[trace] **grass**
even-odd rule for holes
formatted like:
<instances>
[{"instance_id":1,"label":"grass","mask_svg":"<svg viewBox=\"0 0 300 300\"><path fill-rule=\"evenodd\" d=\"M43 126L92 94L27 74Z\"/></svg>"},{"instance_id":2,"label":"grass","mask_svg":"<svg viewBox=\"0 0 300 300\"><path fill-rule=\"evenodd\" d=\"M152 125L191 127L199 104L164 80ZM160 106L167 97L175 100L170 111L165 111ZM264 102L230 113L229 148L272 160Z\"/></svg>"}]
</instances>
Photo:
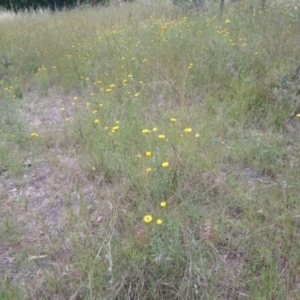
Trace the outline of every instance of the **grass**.
<instances>
[{"instance_id":1,"label":"grass","mask_svg":"<svg viewBox=\"0 0 300 300\"><path fill-rule=\"evenodd\" d=\"M41 14L29 13L20 17L2 19L0 23L0 177L0 299L296 299L299 292L299 144L299 79L293 77L299 64L299 13L295 6L298 2L267 2L265 10L260 10L259 1L250 5L245 1L226 4L223 16L219 16L219 7L211 4L204 13L174 6L170 2L153 1L151 5L136 3Z\"/></svg>"}]
</instances>

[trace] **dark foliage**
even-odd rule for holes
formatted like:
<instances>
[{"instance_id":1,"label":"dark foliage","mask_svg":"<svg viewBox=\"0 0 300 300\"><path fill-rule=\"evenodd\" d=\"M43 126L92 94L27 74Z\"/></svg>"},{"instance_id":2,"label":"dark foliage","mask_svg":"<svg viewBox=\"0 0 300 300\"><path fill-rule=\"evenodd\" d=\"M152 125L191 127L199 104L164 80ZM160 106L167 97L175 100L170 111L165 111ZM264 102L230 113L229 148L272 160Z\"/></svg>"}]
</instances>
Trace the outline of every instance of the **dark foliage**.
<instances>
[{"instance_id":1,"label":"dark foliage","mask_svg":"<svg viewBox=\"0 0 300 300\"><path fill-rule=\"evenodd\" d=\"M75 0L1 0L0 4L0 8L7 10L15 11L15 12L27 9L34 10L36 10L40 8L49 8L52 10L61 10L64 8L70 8L74 7L79 4L90 4L94 5L101 4L105 4L109 2L109 0L79 0L81 1Z\"/></svg>"}]
</instances>

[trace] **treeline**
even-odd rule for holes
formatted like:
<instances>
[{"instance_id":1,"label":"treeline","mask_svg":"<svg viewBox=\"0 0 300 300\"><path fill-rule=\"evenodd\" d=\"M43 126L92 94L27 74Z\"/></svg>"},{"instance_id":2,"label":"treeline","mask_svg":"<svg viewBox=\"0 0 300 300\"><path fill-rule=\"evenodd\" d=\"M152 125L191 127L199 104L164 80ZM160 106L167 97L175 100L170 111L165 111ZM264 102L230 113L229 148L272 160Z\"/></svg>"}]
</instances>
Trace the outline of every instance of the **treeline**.
<instances>
[{"instance_id":1,"label":"treeline","mask_svg":"<svg viewBox=\"0 0 300 300\"><path fill-rule=\"evenodd\" d=\"M109 0L1 0L0 3L0 9L10 10L15 12L28 9L29 10L36 10L40 8L49 8L52 10L60 10L64 8L70 8L84 4L89 4L94 5L101 4L103 5L109 3ZM126 1L126 0L120 1L121 2Z\"/></svg>"}]
</instances>

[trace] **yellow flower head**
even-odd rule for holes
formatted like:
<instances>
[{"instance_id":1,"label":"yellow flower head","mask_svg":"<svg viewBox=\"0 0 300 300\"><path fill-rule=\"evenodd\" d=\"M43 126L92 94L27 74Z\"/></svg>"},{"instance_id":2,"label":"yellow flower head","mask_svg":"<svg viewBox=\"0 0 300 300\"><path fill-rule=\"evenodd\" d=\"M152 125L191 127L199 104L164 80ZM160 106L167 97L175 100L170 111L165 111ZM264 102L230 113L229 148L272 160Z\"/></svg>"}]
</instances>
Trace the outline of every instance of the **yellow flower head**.
<instances>
[{"instance_id":1,"label":"yellow flower head","mask_svg":"<svg viewBox=\"0 0 300 300\"><path fill-rule=\"evenodd\" d=\"M299 118L300 118L300 114L295 115Z\"/></svg>"},{"instance_id":2,"label":"yellow flower head","mask_svg":"<svg viewBox=\"0 0 300 300\"><path fill-rule=\"evenodd\" d=\"M226 19L225 23L227 24L230 23L230 19Z\"/></svg>"},{"instance_id":3,"label":"yellow flower head","mask_svg":"<svg viewBox=\"0 0 300 300\"><path fill-rule=\"evenodd\" d=\"M199 138L200 136L201 135L197 133L196 135L195 133L195 138Z\"/></svg>"},{"instance_id":4,"label":"yellow flower head","mask_svg":"<svg viewBox=\"0 0 300 300\"><path fill-rule=\"evenodd\" d=\"M32 134L31 132L31 137L38 137L38 133L33 132Z\"/></svg>"},{"instance_id":5,"label":"yellow flower head","mask_svg":"<svg viewBox=\"0 0 300 300\"><path fill-rule=\"evenodd\" d=\"M160 206L162 207L166 207L167 204L166 201L162 201L164 202L160 202Z\"/></svg>"},{"instance_id":6,"label":"yellow flower head","mask_svg":"<svg viewBox=\"0 0 300 300\"><path fill-rule=\"evenodd\" d=\"M157 130L156 126L155 128L152 129L153 132L156 132Z\"/></svg>"},{"instance_id":7,"label":"yellow flower head","mask_svg":"<svg viewBox=\"0 0 300 300\"><path fill-rule=\"evenodd\" d=\"M168 162L164 162L163 164L162 162L162 167L166 168L170 165L169 164Z\"/></svg>"},{"instance_id":8,"label":"yellow flower head","mask_svg":"<svg viewBox=\"0 0 300 300\"><path fill-rule=\"evenodd\" d=\"M152 171L152 168L148 167L150 168L146 168L146 172L149 173Z\"/></svg>"},{"instance_id":9,"label":"yellow flower head","mask_svg":"<svg viewBox=\"0 0 300 300\"><path fill-rule=\"evenodd\" d=\"M162 134L158 136L160 139L164 139L165 137L165 135L162 135Z\"/></svg>"},{"instance_id":10,"label":"yellow flower head","mask_svg":"<svg viewBox=\"0 0 300 300\"><path fill-rule=\"evenodd\" d=\"M172 122L176 122L178 120L175 118L171 118L170 121Z\"/></svg>"},{"instance_id":11,"label":"yellow flower head","mask_svg":"<svg viewBox=\"0 0 300 300\"><path fill-rule=\"evenodd\" d=\"M156 223L158 224L156 225L160 225L164 222L160 219L157 219Z\"/></svg>"},{"instance_id":12,"label":"yellow flower head","mask_svg":"<svg viewBox=\"0 0 300 300\"><path fill-rule=\"evenodd\" d=\"M187 133L193 132L192 131L192 129L190 128L186 128L183 130Z\"/></svg>"},{"instance_id":13,"label":"yellow flower head","mask_svg":"<svg viewBox=\"0 0 300 300\"><path fill-rule=\"evenodd\" d=\"M99 124L99 120L97 119L95 119L94 122L95 124Z\"/></svg>"},{"instance_id":14,"label":"yellow flower head","mask_svg":"<svg viewBox=\"0 0 300 300\"><path fill-rule=\"evenodd\" d=\"M152 216L150 215L145 215L143 219L144 222L146 223L150 223L152 220Z\"/></svg>"},{"instance_id":15,"label":"yellow flower head","mask_svg":"<svg viewBox=\"0 0 300 300\"><path fill-rule=\"evenodd\" d=\"M119 126L113 126L112 129L113 131L117 131L119 128Z\"/></svg>"},{"instance_id":16,"label":"yellow flower head","mask_svg":"<svg viewBox=\"0 0 300 300\"><path fill-rule=\"evenodd\" d=\"M152 155L151 151L148 151L144 154L148 157L150 157Z\"/></svg>"},{"instance_id":17,"label":"yellow flower head","mask_svg":"<svg viewBox=\"0 0 300 300\"><path fill-rule=\"evenodd\" d=\"M148 129L144 129L143 128L142 133L149 133L149 130Z\"/></svg>"}]
</instances>

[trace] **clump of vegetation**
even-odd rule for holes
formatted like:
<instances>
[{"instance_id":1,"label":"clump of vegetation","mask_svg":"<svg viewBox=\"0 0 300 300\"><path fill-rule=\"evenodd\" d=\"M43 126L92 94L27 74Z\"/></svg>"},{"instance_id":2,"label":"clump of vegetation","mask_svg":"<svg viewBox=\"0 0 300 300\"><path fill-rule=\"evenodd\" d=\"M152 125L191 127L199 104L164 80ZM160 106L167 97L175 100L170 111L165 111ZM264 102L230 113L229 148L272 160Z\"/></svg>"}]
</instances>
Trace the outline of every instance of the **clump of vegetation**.
<instances>
[{"instance_id":1,"label":"clump of vegetation","mask_svg":"<svg viewBox=\"0 0 300 300\"><path fill-rule=\"evenodd\" d=\"M298 96L300 83L295 73L300 63L299 42L299 14L294 2L266 3L263 11L260 2L237 1L225 5L223 15L219 14L219 5L207 4L205 10L184 10L170 2L152 1L151 5L144 3L133 3L49 14L31 14L0 22L0 125L0 241L1 299L219 299L294 299L298 293L299 254L298 222L299 214L299 141L300 113Z\"/></svg>"}]
</instances>

